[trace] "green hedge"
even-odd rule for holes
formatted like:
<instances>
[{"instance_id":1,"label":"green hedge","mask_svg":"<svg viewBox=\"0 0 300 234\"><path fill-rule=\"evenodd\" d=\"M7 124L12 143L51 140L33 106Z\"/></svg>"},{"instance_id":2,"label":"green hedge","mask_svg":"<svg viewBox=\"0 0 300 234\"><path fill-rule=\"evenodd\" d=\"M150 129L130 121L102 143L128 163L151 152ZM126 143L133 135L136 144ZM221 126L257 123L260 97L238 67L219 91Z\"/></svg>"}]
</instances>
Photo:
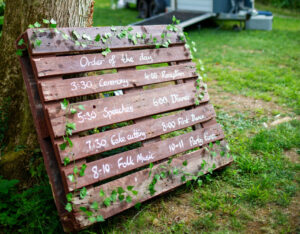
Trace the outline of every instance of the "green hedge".
<instances>
[{"instance_id":1,"label":"green hedge","mask_svg":"<svg viewBox=\"0 0 300 234\"><path fill-rule=\"evenodd\" d=\"M260 3L272 5L276 7L285 8L296 9L300 9L300 0L257 0L257 2L261 2Z\"/></svg>"}]
</instances>

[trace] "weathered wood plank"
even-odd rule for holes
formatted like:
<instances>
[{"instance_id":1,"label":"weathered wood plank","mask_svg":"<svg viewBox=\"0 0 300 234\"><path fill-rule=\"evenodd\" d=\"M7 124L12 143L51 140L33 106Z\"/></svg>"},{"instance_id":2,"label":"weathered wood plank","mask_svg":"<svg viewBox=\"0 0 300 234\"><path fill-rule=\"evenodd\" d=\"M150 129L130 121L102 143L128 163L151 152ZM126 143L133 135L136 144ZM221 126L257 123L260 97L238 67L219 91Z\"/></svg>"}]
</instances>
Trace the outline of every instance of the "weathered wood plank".
<instances>
[{"instance_id":1,"label":"weathered wood plank","mask_svg":"<svg viewBox=\"0 0 300 234\"><path fill-rule=\"evenodd\" d=\"M74 145L72 148L68 148L64 150L59 149L59 145L56 145L58 151L63 164L64 158L72 153L72 159L77 160L85 157L128 145L137 142L143 141L174 131L188 127L195 124L203 122L215 117L215 113L212 105L208 104L188 111L183 111L173 115L162 117L158 119L148 119L138 123L104 132L74 139L72 139Z\"/></svg>"},{"instance_id":2,"label":"weathered wood plank","mask_svg":"<svg viewBox=\"0 0 300 234\"><path fill-rule=\"evenodd\" d=\"M76 195L73 200L73 208L76 212L75 215L78 222L80 223L81 227L84 227L92 224L88 218L84 213L79 211L79 207L85 207L89 210L93 211L93 216L102 215L105 219L134 206L137 202L142 202L167 192L185 183L181 180L182 173L175 175L166 173L167 175L166 179L159 180L155 186L156 193L152 196L149 191L149 185L152 181L153 175L176 168L181 171L195 175L201 170L204 174L208 173L208 169L213 167L214 163L217 169L229 164L232 162L232 158L222 157L220 155L220 151L226 151L225 141L221 141L221 147L214 147L213 150L217 153L217 157L212 157L209 153L202 149L193 152L174 159L170 165L166 162L155 165L152 169L152 176L149 176L150 169L146 169L107 183L97 187L93 188L87 190L87 196L83 199ZM103 190L108 197L114 189L115 191L119 186L125 189L129 185L134 186L134 190L138 191L138 195L133 197L132 202L128 203L124 201L121 202L118 200L108 207L101 205L106 197L99 197L99 191ZM96 211L90 208L90 205L94 202L98 202L101 208ZM187 159L187 166L185 167L181 164ZM206 162L206 166L201 166L204 161ZM187 176L187 180L192 179Z\"/></svg>"},{"instance_id":3,"label":"weathered wood plank","mask_svg":"<svg viewBox=\"0 0 300 234\"><path fill-rule=\"evenodd\" d=\"M38 77L42 77L76 73L81 72L86 72L107 69L129 67L148 64L162 63L171 61L175 61L190 60L190 53L183 45L178 47L163 48L157 49L135 50L128 51L122 52L112 52L105 56L100 53L79 55L67 56L63 56L43 58L37 58L33 59L35 69Z\"/></svg>"},{"instance_id":4,"label":"weathered wood plank","mask_svg":"<svg viewBox=\"0 0 300 234\"><path fill-rule=\"evenodd\" d=\"M141 48L149 47L162 42L161 34L166 30L166 25L155 25L151 26L131 26L133 30L128 33L136 36L138 32L142 36L145 32L147 39L138 39L136 45L126 37L121 39L116 36L124 29L128 29L130 27L115 27L116 31L112 31L110 27L77 28L59 28L57 29L73 38L73 32L74 30L81 36L85 34L91 37L91 41L80 38L79 41L85 43L87 47L78 46L71 40L65 40L61 34L55 33L53 29L43 28L45 32L41 33L34 29L27 29L27 36L29 39L29 48L32 55L51 54L60 54L74 52L90 52L95 51L109 47L111 49L118 49ZM169 36L164 40L170 39L171 45L182 44L185 42L180 40L178 33L167 31ZM107 46L102 41L96 42L94 40L99 33L103 37L105 33L111 33L111 38L107 40ZM42 45L34 47L33 45L36 39L41 40ZM149 39L151 34L153 38L158 38L156 43ZM180 32L182 30L178 27Z\"/></svg>"},{"instance_id":5,"label":"weathered wood plank","mask_svg":"<svg viewBox=\"0 0 300 234\"><path fill-rule=\"evenodd\" d=\"M59 137L64 135L65 131L65 126L67 122L72 122L76 124L76 129L74 133L89 129L105 126L110 124L134 119L182 108L188 106L194 105L195 84L191 83L170 86L151 90L147 90L137 93L133 93L120 96L117 96L100 99L76 103L75 106L80 104L84 106L85 111L79 111L75 114L70 116L65 114L65 111L61 110L60 105L52 106L52 108L48 109L53 130L54 137ZM202 102L207 102L209 99L207 92Z\"/></svg>"},{"instance_id":6,"label":"weathered wood plank","mask_svg":"<svg viewBox=\"0 0 300 234\"><path fill-rule=\"evenodd\" d=\"M201 129L178 136L170 138L157 142L148 144L145 146L118 154L102 159L88 163L87 164L85 175L81 177L78 177L76 183L69 181L66 176L73 173L73 169L71 168L64 170L66 180L68 184L68 189L71 191L76 188L80 188L109 178L132 170L146 165L151 162L155 162L186 151L215 141L223 139L224 135L220 126L219 125L215 125L208 128Z\"/></svg>"},{"instance_id":7,"label":"weathered wood plank","mask_svg":"<svg viewBox=\"0 0 300 234\"><path fill-rule=\"evenodd\" d=\"M197 77L196 71L193 63L188 64L158 68L120 72L113 74L107 74L96 76L83 77L81 78L66 79L59 82L46 80L40 82L44 101L50 101L79 96L115 90L132 88L152 84L188 78Z\"/></svg>"},{"instance_id":8,"label":"weathered wood plank","mask_svg":"<svg viewBox=\"0 0 300 234\"><path fill-rule=\"evenodd\" d=\"M32 68L30 64L30 60L27 56L23 56L18 58L21 66L22 73L28 96L30 109L31 109L33 119L42 153L45 166L49 179L49 183L51 184L51 188L53 195L55 204L63 226L67 230L74 230L74 214L66 211L64 205L62 204L66 202L66 194L64 189L60 170L59 169L59 165L55 158L54 151L48 134L48 130L46 127L46 123L41 101L38 92L37 86Z\"/></svg>"}]
</instances>

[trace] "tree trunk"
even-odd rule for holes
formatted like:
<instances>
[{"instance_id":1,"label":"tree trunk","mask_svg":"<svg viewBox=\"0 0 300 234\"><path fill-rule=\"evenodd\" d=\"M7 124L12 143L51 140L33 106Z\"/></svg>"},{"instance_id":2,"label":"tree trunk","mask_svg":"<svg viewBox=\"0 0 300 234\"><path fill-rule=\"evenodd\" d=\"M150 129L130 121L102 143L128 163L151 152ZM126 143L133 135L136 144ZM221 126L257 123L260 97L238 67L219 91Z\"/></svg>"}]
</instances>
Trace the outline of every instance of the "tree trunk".
<instances>
[{"instance_id":1,"label":"tree trunk","mask_svg":"<svg viewBox=\"0 0 300 234\"><path fill-rule=\"evenodd\" d=\"M0 155L0 160L5 158L6 155L11 155L12 151L25 148L27 152L32 150L38 147L38 142L31 114L19 63L16 53L15 42L18 36L27 29L29 24L34 24L36 21L42 23L42 19L56 19L58 27L81 27L92 26L94 0L5 0L6 4L3 29L0 41L0 126ZM2 161L2 174L7 177L20 177L13 172L15 169L8 166L4 166ZM26 161L22 158L12 155L12 164L19 164L26 168ZM1 150L5 144L6 148L2 153ZM7 157L4 162L11 161ZM1 134L5 136L1 141Z\"/></svg>"}]
</instances>

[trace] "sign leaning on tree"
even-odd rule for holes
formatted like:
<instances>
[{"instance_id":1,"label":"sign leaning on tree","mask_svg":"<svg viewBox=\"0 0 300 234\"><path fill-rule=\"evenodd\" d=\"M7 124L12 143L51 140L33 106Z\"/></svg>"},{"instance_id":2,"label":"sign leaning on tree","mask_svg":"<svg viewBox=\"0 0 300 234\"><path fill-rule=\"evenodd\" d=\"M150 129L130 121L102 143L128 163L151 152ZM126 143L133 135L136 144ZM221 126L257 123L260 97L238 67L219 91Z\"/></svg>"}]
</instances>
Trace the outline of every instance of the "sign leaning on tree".
<instances>
[{"instance_id":1,"label":"sign leaning on tree","mask_svg":"<svg viewBox=\"0 0 300 234\"><path fill-rule=\"evenodd\" d=\"M56 205L65 231L79 230L94 223L99 222L133 206L139 208L142 202L164 193L185 183L189 185L194 181L201 185L201 176L232 162L222 129L215 119L216 115L209 98L206 85L202 81L201 73L203 69L200 62L200 73L196 73L196 64L192 62L191 49L196 50L194 41L188 44L182 30L177 26L175 17L172 25L123 27L78 28L57 28L54 20L44 20L43 24L48 24L50 29L42 28L39 23L32 25L17 41L17 48L33 116Z\"/></svg>"}]
</instances>

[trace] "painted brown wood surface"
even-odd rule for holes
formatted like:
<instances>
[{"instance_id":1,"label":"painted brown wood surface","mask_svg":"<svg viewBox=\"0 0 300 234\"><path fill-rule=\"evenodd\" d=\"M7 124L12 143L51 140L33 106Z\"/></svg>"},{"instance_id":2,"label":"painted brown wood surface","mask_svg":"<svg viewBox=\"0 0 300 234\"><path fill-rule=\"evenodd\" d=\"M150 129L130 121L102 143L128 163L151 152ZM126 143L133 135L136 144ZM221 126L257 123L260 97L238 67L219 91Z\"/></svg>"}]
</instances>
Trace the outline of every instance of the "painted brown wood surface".
<instances>
[{"instance_id":1,"label":"painted brown wood surface","mask_svg":"<svg viewBox=\"0 0 300 234\"><path fill-rule=\"evenodd\" d=\"M215 113L212 105L207 104L188 111L182 111L179 113L155 119L151 118L143 121L139 121L135 124L95 134L74 139L72 139L74 147L63 150L59 149L59 145L56 145L61 159L61 163L63 163L64 158L73 153L72 159L77 160L92 155L100 153L134 143L147 140L167 133L188 127L195 124L203 122L215 117Z\"/></svg>"},{"instance_id":2,"label":"painted brown wood surface","mask_svg":"<svg viewBox=\"0 0 300 234\"><path fill-rule=\"evenodd\" d=\"M66 79L59 82L55 81L48 81L48 79L40 82L44 101L50 101L73 97L97 93L122 89L126 89L136 87L152 84L188 78L197 77L194 63L189 64L178 65L159 68L125 71L112 74L107 74L96 76L91 76L79 78Z\"/></svg>"},{"instance_id":3,"label":"painted brown wood surface","mask_svg":"<svg viewBox=\"0 0 300 234\"><path fill-rule=\"evenodd\" d=\"M71 74L81 72L87 72L106 69L129 67L148 64L162 63L171 61L175 61L190 60L190 52L183 46L175 47L155 49L135 50L124 51L120 52L112 52L105 56L100 53L79 55L51 57L45 58L39 58L33 59L37 76L40 77L52 76L66 74Z\"/></svg>"},{"instance_id":4,"label":"painted brown wood surface","mask_svg":"<svg viewBox=\"0 0 300 234\"><path fill-rule=\"evenodd\" d=\"M29 29L26 31L29 42L30 50L32 55L51 54L60 54L74 52L91 52L107 48L107 45L105 45L101 42L95 42L94 40L98 33L102 36L106 33L111 33L112 35L111 39L108 40L108 45L110 49L120 49L139 48L143 48L155 45L157 43L161 43L163 39L161 37L162 32L167 32L169 36L164 40L170 39L171 45L176 44L182 44L185 42L180 40L178 34L170 31L166 31L166 25L153 25L151 26L131 26L132 28L131 34L136 36L138 32L138 34L143 35L143 33L147 34L147 40L139 39L138 40L136 45L126 37L126 38L119 39L117 36L121 31L123 29L128 29L129 26L122 27L116 25L116 32L112 31L110 27L77 28L58 28L58 30L72 37L74 29L79 35L85 34L91 37L92 41L80 39L79 41L87 44L87 47L78 46L71 40L65 40L61 34L55 33L53 29L51 30L44 28L45 32L41 33L34 29ZM36 39L41 40L42 44L39 46L34 47L33 45ZM150 39L150 35L152 35L152 38L157 38L157 42L155 43ZM180 27L177 28L181 31Z\"/></svg>"},{"instance_id":5,"label":"painted brown wood surface","mask_svg":"<svg viewBox=\"0 0 300 234\"><path fill-rule=\"evenodd\" d=\"M155 187L156 193L152 197L149 192L148 187L152 180L152 176L149 176L150 168L143 170L99 186L87 190L87 195L83 200L77 196L73 197L73 208L76 212L75 215L82 228L92 224L88 218L83 212L79 211L79 207L85 207L89 210L92 210L94 216L101 215L105 218L108 218L135 205L136 203L145 201L152 198L165 193L185 183L181 179L182 174L175 175L173 174L162 180L158 181ZM168 170L174 168L181 169L188 173L195 175L201 170L204 174L208 173L208 168L211 168L215 163L216 169L226 166L232 162L232 158L222 157L220 155L220 151L226 151L226 144L223 140L221 143L221 147L214 146L213 150L219 155L213 158L209 153L202 149L193 152L173 159L171 165L165 162L155 165L152 169L152 175L160 173L165 170L162 166ZM134 190L138 191L138 196L133 196L133 199L131 203L117 201L108 207L102 207L96 211L91 209L90 205L95 201L101 205L105 197L99 197L99 191L102 190L109 196L111 192L119 187L125 188L129 185L134 186ZM204 159L207 163L206 168L201 168ZM187 159L187 166L185 167L181 164ZM190 181L190 178L186 179Z\"/></svg>"},{"instance_id":6,"label":"painted brown wood surface","mask_svg":"<svg viewBox=\"0 0 300 234\"><path fill-rule=\"evenodd\" d=\"M76 123L76 129L74 133L93 128L143 117L194 105L194 100L195 86L192 82L187 84L177 85L142 91L143 92L129 94L82 102L76 103L83 105L85 110L77 113L71 116L64 116L65 114L63 110L57 105L48 110L50 117L54 136L56 137L63 136L65 131L65 124L68 122L72 122ZM202 102L207 102L209 98L206 92Z\"/></svg>"},{"instance_id":7,"label":"painted brown wood surface","mask_svg":"<svg viewBox=\"0 0 300 234\"><path fill-rule=\"evenodd\" d=\"M68 212L65 210L64 203L66 203L66 195L63 184L61 174L58 163L55 159L55 155L51 141L49 138L48 132L40 98L38 93L37 86L32 68L30 64L30 60L27 56L23 56L19 58L19 60L21 65L22 73L28 96L30 108L32 113L34 123L37 133L38 139L41 149L46 170L48 175L55 204L59 215L61 219L62 224L66 230L74 230L74 218L73 213Z\"/></svg>"},{"instance_id":8,"label":"painted brown wood surface","mask_svg":"<svg viewBox=\"0 0 300 234\"><path fill-rule=\"evenodd\" d=\"M219 125L215 125L208 128L201 129L184 134L161 141L148 144L145 146L108 157L88 163L84 176L77 178L76 184L65 178L68 184L68 189L71 191L76 188L80 188L115 176L149 164L151 162L155 162L186 151L224 138L222 130ZM73 173L72 167L64 171L66 176Z\"/></svg>"}]
</instances>

